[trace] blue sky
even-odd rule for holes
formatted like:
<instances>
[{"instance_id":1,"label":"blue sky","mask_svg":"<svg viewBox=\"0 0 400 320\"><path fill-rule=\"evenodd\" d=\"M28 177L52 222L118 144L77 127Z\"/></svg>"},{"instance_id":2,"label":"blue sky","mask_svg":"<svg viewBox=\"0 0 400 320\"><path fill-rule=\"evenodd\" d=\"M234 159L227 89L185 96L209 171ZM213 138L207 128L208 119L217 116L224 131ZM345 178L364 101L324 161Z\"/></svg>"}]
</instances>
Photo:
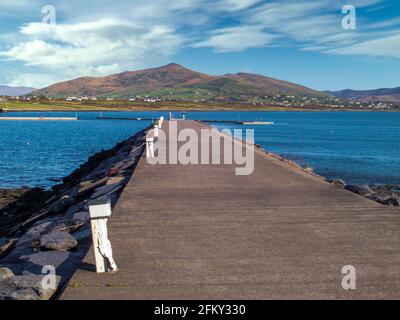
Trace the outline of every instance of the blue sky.
<instances>
[{"instance_id":1,"label":"blue sky","mask_svg":"<svg viewBox=\"0 0 400 320\"><path fill-rule=\"evenodd\" d=\"M44 87L52 83L82 76L102 76L114 73L163 65L172 62L179 63L198 71L213 74L251 72L297 83L321 90L358 89L368 89L400 86L400 2L395 0L317 0L313 1L299 0L270 1L250 0L121 0L117 2L101 0L0 0L0 85ZM343 5L353 5L356 10L357 25L355 30L346 30L342 28ZM42 7L50 4L56 9L56 23L52 25L42 23L43 16Z\"/></svg>"}]
</instances>

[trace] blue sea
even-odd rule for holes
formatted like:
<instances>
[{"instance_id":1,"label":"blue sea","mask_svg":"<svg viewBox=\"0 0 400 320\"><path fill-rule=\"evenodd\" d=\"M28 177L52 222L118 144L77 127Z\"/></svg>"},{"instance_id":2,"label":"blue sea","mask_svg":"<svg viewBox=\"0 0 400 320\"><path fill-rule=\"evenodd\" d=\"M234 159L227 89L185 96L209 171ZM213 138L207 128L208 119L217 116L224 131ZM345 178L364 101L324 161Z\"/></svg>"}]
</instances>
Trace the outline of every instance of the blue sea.
<instances>
[{"instance_id":1,"label":"blue sea","mask_svg":"<svg viewBox=\"0 0 400 320\"><path fill-rule=\"evenodd\" d=\"M329 178L339 178L351 183L400 184L400 113L368 112L187 112L187 119L208 120L272 121L275 125L257 126L217 123L212 124L221 129L255 129L255 142L267 150L298 162L302 165L312 167L316 173ZM89 156L103 149L108 149L149 125L152 121L98 120L99 112L78 112L79 121L52 122L42 121L0 121L0 188L8 188L24 186L33 186L50 187L84 163ZM116 117L130 117L157 118L162 115L168 116L168 112L103 112L103 116ZM75 116L75 113L10 113L2 116L41 116L66 117ZM175 117L180 117L180 112L174 112Z\"/></svg>"}]
</instances>

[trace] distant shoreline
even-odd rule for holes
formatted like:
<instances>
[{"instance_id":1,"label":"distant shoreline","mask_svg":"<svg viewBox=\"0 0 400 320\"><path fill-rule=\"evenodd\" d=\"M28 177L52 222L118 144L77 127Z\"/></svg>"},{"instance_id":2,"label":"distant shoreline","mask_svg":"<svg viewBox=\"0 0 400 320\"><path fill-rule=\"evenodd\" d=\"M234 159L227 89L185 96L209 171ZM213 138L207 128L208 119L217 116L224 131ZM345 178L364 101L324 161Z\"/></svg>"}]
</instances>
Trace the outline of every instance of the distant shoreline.
<instances>
[{"instance_id":1,"label":"distant shoreline","mask_svg":"<svg viewBox=\"0 0 400 320\"><path fill-rule=\"evenodd\" d=\"M8 110L3 114L12 113L20 113L43 112L79 112L83 113L96 112L340 112L365 112L374 113L383 112L387 113L392 112L400 112L400 110L370 110L348 109L337 110L333 109L311 109L289 108L282 108L248 109L233 109L225 108L217 109L219 108L201 109L186 109L182 108L174 109L167 109L162 108L158 109L140 108L120 108L116 109L110 108L105 109L16 109Z\"/></svg>"},{"instance_id":2,"label":"distant shoreline","mask_svg":"<svg viewBox=\"0 0 400 320\"><path fill-rule=\"evenodd\" d=\"M41 100L35 101L10 101L0 104L0 115L2 110L8 112L96 112L94 111L105 112L156 111L172 112L187 111L202 111L206 112L219 111L233 111L237 112L252 111L291 111L295 112L300 111L307 112L311 111L328 112L343 112L348 111L373 112L400 111L400 108L362 108L353 106L333 107L327 105L321 104L298 105L294 104L288 105L262 103L240 102L208 102L176 101L147 102L137 101L99 101L91 103L83 103L54 100L54 101Z\"/></svg>"}]
</instances>

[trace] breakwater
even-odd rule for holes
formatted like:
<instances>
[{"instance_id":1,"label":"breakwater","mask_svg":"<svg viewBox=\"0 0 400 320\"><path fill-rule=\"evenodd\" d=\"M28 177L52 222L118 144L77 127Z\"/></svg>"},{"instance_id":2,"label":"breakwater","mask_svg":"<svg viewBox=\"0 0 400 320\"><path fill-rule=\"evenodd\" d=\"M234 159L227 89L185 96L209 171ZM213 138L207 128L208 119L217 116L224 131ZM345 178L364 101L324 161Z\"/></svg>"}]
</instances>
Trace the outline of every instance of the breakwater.
<instances>
[{"instance_id":1,"label":"breakwater","mask_svg":"<svg viewBox=\"0 0 400 320\"><path fill-rule=\"evenodd\" d=\"M0 117L0 121L77 121L78 119L77 117L73 118L75 117Z\"/></svg>"},{"instance_id":2,"label":"breakwater","mask_svg":"<svg viewBox=\"0 0 400 320\"><path fill-rule=\"evenodd\" d=\"M236 165L231 163L211 164L152 164L141 157L134 175L121 196L108 225L108 229L113 248L113 256L119 268L118 273L101 276L79 267L60 299L296 299L349 299L394 298L398 296L400 266L396 262L400 260L398 231L400 224L398 210L370 201L287 163L256 149L254 153L254 174L235 176ZM201 137L202 130L209 130L209 150L212 155L212 141L221 138L220 132L192 121L177 121L177 130L166 121L164 127L165 137L160 136L168 154L177 147L167 142L181 132L188 129ZM355 266L360 280L357 290L344 290L341 285L343 277L341 271L345 265ZM90 250L82 262L86 265L94 264L94 255ZM240 141L233 141L227 136L226 143L238 145ZM187 145L188 141L178 141L178 149ZM221 156L227 155L227 148L221 147Z\"/></svg>"},{"instance_id":3,"label":"breakwater","mask_svg":"<svg viewBox=\"0 0 400 320\"><path fill-rule=\"evenodd\" d=\"M51 299L72 275L91 244L91 235L88 211L88 202L99 198L108 197L114 207L122 191L129 180L145 147L145 139L147 128L109 150L100 152L91 157L78 169L63 179L62 184L54 186L44 203L38 208L31 208L30 216L1 232L0 239L0 299L31 300L42 300ZM44 266L53 266L57 272L57 288L44 288L41 283L44 277L43 270Z\"/></svg>"}]
</instances>

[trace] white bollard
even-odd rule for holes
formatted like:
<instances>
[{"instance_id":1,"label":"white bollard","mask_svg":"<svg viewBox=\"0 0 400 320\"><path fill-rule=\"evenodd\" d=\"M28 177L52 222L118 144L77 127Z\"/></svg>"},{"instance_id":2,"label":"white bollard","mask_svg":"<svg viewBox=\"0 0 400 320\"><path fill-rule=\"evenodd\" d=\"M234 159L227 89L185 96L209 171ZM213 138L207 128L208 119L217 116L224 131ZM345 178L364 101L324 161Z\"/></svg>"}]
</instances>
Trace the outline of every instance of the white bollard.
<instances>
[{"instance_id":1,"label":"white bollard","mask_svg":"<svg viewBox=\"0 0 400 320\"><path fill-rule=\"evenodd\" d=\"M91 224L92 235L93 243L96 265L96 272L99 273L112 272L116 272L118 269L113 257L111 244L108 238L107 226L107 222L112 213L110 200L104 198L95 200L89 202L89 212Z\"/></svg>"},{"instance_id":2,"label":"white bollard","mask_svg":"<svg viewBox=\"0 0 400 320\"><path fill-rule=\"evenodd\" d=\"M146 157L149 158L153 158L154 156L154 138L146 138Z\"/></svg>"},{"instance_id":3,"label":"white bollard","mask_svg":"<svg viewBox=\"0 0 400 320\"><path fill-rule=\"evenodd\" d=\"M156 125L155 124L153 128L154 138L158 138L159 134L159 127Z\"/></svg>"},{"instance_id":4,"label":"white bollard","mask_svg":"<svg viewBox=\"0 0 400 320\"><path fill-rule=\"evenodd\" d=\"M164 119L164 118L165 117L161 116L158 122L159 128L161 129Z\"/></svg>"}]
</instances>

